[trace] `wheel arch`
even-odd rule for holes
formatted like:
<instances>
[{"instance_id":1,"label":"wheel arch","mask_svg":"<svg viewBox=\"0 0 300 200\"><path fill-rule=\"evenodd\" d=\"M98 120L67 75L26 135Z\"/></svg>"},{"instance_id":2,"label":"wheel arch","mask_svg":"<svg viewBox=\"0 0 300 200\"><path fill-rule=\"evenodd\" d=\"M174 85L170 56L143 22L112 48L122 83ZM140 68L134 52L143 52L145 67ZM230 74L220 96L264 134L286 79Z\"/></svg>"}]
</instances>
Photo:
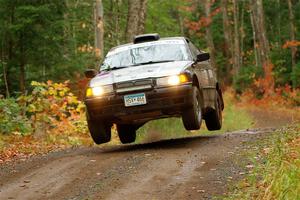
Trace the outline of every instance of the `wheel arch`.
<instances>
[{"instance_id":1,"label":"wheel arch","mask_svg":"<svg viewBox=\"0 0 300 200\"><path fill-rule=\"evenodd\" d=\"M201 102L202 113L204 113L204 100L203 91L200 85L200 83L197 76L194 74L192 80L192 85L195 86L199 89L201 99L200 103Z\"/></svg>"}]
</instances>

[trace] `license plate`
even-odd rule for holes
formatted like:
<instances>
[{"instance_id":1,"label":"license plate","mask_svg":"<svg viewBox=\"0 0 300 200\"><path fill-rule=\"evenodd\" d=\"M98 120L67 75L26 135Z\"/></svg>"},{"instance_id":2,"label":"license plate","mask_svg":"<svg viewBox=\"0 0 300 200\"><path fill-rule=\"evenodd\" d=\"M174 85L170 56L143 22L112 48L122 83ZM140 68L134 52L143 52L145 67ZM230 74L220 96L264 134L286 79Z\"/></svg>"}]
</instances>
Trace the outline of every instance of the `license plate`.
<instances>
[{"instance_id":1,"label":"license plate","mask_svg":"<svg viewBox=\"0 0 300 200\"><path fill-rule=\"evenodd\" d=\"M141 105L143 105L147 103L145 94L143 93L138 93L140 94L136 94L126 95L124 97L124 102L126 107Z\"/></svg>"}]
</instances>

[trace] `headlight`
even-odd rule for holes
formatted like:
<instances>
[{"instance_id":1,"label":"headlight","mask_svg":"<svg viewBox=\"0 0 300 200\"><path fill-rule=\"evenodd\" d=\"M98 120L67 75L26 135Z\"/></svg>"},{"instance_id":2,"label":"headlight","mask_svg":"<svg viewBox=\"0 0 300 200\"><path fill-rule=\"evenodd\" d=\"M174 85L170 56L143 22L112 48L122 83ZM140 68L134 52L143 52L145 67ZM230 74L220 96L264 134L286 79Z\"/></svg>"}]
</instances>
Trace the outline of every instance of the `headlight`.
<instances>
[{"instance_id":1,"label":"headlight","mask_svg":"<svg viewBox=\"0 0 300 200\"><path fill-rule=\"evenodd\" d=\"M92 97L92 96L96 97L111 93L113 92L113 86L111 85L107 85L105 86L99 86L91 87L87 88L86 93L86 97Z\"/></svg>"},{"instance_id":2,"label":"headlight","mask_svg":"<svg viewBox=\"0 0 300 200\"><path fill-rule=\"evenodd\" d=\"M167 77L159 78L157 80L157 85L160 86L173 86L182 84L188 82L188 77L184 74L180 74L182 75L176 75Z\"/></svg>"}]
</instances>

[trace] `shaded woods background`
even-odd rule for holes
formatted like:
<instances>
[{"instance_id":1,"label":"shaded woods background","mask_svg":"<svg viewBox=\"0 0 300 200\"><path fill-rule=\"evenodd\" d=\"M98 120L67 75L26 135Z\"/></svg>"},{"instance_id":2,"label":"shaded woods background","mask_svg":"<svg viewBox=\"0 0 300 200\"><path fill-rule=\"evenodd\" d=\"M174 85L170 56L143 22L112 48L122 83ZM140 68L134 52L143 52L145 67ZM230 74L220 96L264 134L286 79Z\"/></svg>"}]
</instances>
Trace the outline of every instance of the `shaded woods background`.
<instances>
[{"instance_id":1,"label":"shaded woods background","mask_svg":"<svg viewBox=\"0 0 300 200\"><path fill-rule=\"evenodd\" d=\"M298 88L300 84L300 63L298 47L299 41L300 13L295 11L300 10L300 0L174 0L170 1L158 0L50 0L0 0L0 78L0 93L4 96L15 96L32 90L30 84L33 80L42 82L49 80L58 81L71 80L72 88L79 90L84 68L97 68L103 56L111 47L130 41L135 34L156 32L163 36L175 36L182 35L191 38L197 46L211 53L212 61L224 85L233 85L236 91L240 93L250 88L258 98L271 93L278 87Z\"/></svg>"}]
</instances>

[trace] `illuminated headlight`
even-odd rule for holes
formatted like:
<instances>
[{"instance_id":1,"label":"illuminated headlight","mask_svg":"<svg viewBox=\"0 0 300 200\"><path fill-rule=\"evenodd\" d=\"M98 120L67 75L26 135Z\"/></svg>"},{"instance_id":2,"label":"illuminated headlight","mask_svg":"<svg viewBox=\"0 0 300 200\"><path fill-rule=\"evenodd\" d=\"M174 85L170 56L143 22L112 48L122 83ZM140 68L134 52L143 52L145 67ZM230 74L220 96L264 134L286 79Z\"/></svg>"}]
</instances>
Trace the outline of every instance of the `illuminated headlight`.
<instances>
[{"instance_id":1,"label":"illuminated headlight","mask_svg":"<svg viewBox=\"0 0 300 200\"><path fill-rule=\"evenodd\" d=\"M177 75L171 76L160 78L157 79L157 85L160 86L174 86L182 84L188 82L188 77L184 74L180 74L182 75Z\"/></svg>"},{"instance_id":2,"label":"illuminated headlight","mask_svg":"<svg viewBox=\"0 0 300 200\"><path fill-rule=\"evenodd\" d=\"M113 91L113 86L111 85L107 85L105 86L99 86L91 87L87 88L86 93L86 97L95 97L102 96L106 94L112 93Z\"/></svg>"}]
</instances>

